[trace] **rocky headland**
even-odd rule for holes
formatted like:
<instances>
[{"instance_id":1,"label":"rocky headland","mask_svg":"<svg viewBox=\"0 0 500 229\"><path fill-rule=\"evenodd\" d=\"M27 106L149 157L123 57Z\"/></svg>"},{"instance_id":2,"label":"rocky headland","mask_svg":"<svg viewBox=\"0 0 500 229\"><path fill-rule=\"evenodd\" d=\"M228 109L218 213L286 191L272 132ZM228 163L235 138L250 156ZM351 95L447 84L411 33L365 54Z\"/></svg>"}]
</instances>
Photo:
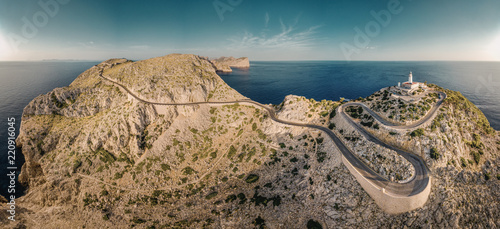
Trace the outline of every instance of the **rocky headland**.
<instances>
[{"instance_id":1,"label":"rocky headland","mask_svg":"<svg viewBox=\"0 0 500 229\"><path fill-rule=\"evenodd\" d=\"M387 128L370 118L366 110L357 108L347 113L369 132L388 143L413 153L424 159L431 172L432 180L431 194L423 207L395 216L383 212L342 163L342 155L334 143L325 133L315 129L278 123L271 119L264 108L243 102L248 100L221 80L213 63L195 55L172 54L167 56L136 62L124 59L111 59L95 66L78 76L70 86L56 89L33 100L24 110L18 143L26 159L19 180L28 187L26 194L17 200L17 221L11 222L4 210L0 215L3 227L10 228L326 228L365 228L372 227L395 228L495 228L500 226L499 216L500 174L499 164L500 140L499 132L492 129L481 111L459 93L432 85L433 90L445 92L448 96L432 121L415 129L397 130ZM412 166L395 152L373 144L355 131L335 110L345 101L318 101L297 96L287 96L281 104L273 106L279 119L324 126L332 130L375 171L396 182L403 182L412 176ZM366 102L382 116L397 122L413 121L425 115L435 102L432 96L411 103L397 100L383 90L367 98L361 98L356 102ZM198 103L189 105L163 105Z\"/></svg>"},{"instance_id":2,"label":"rocky headland","mask_svg":"<svg viewBox=\"0 0 500 229\"><path fill-rule=\"evenodd\" d=\"M212 59L211 61L218 72L226 72L224 73L232 72L232 68L240 68L244 69L250 67L250 63L248 58L246 57L237 58L237 59L233 57L219 57L221 58Z\"/></svg>"}]
</instances>

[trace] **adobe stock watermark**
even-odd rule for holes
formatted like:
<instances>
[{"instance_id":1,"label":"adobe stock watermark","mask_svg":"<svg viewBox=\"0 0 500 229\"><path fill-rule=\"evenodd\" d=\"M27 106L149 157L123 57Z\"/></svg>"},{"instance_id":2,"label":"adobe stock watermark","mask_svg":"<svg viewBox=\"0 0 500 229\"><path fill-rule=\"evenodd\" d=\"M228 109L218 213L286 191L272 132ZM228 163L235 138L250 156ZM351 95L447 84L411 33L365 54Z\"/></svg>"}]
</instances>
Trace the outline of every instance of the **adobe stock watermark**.
<instances>
[{"instance_id":1,"label":"adobe stock watermark","mask_svg":"<svg viewBox=\"0 0 500 229\"><path fill-rule=\"evenodd\" d=\"M476 87L475 92L478 96L480 94L485 95L490 94L494 94L500 90L500 81L497 82L493 81L493 78L491 73L488 77L479 76L477 79L478 79L479 83ZM486 91L484 90L482 89L486 89Z\"/></svg>"},{"instance_id":2,"label":"adobe stock watermark","mask_svg":"<svg viewBox=\"0 0 500 229\"><path fill-rule=\"evenodd\" d=\"M379 12L373 11L375 10L370 11L370 14L373 18L373 20L366 23L363 30L358 27L354 27L355 35L353 38L353 43L351 44L344 42L340 43L340 48L343 53L344 57L347 61L350 61L353 54L360 54L364 50L370 48L370 44L373 38L377 37L381 33L382 29L390 25L393 15L397 15L401 13L404 9L399 0L389 0L387 4L387 9L380 10Z\"/></svg>"},{"instance_id":3,"label":"adobe stock watermark","mask_svg":"<svg viewBox=\"0 0 500 229\"><path fill-rule=\"evenodd\" d=\"M213 5L222 23L224 20L224 14L229 11L229 12L233 12L235 8L236 7L240 5L243 1L244 0L223 0L225 1L219 0L215 0L213 3Z\"/></svg>"},{"instance_id":4,"label":"adobe stock watermark","mask_svg":"<svg viewBox=\"0 0 500 229\"><path fill-rule=\"evenodd\" d=\"M11 32L6 36L12 51L16 53L19 51L19 46L22 44L27 44L31 39L35 38L38 34L40 29L48 25L50 18L54 18L59 12L61 5L66 5L72 0L39 0L38 4L41 9L36 12L30 17L25 16L21 18L22 23L23 23L20 29L20 33L15 33Z\"/></svg>"}]
</instances>

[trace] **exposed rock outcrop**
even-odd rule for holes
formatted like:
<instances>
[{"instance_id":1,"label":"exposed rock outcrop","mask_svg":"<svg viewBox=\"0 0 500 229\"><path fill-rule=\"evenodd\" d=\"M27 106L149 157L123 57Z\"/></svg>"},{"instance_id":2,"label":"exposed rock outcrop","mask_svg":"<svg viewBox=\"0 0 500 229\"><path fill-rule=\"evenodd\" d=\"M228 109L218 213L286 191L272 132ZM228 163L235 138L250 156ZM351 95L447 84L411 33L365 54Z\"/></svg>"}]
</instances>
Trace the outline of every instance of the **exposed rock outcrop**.
<instances>
[{"instance_id":1,"label":"exposed rock outcrop","mask_svg":"<svg viewBox=\"0 0 500 229\"><path fill-rule=\"evenodd\" d=\"M242 57L237 59L233 57L221 57L217 59L212 59L211 61L214 65L216 67L217 71L224 72L232 72L232 68L248 68L250 67L250 63L248 58L246 57Z\"/></svg>"}]
</instances>

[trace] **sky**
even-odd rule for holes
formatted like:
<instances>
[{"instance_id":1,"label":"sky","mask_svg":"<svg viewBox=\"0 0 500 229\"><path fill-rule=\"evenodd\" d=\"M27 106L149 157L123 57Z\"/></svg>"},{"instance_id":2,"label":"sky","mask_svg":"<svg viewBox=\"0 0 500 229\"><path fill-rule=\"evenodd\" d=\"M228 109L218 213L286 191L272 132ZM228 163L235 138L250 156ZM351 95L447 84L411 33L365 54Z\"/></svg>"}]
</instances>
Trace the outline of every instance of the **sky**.
<instances>
[{"instance_id":1,"label":"sky","mask_svg":"<svg viewBox=\"0 0 500 229\"><path fill-rule=\"evenodd\" d=\"M153 0L146 1L90 0L0 0L0 61L16 61L49 59L104 60L111 58L145 59L175 53L190 53L209 57L230 56L240 57L245 56L253 60L345 60L400 61L407 60L500 61L500 0L342 0L278 1L250 0Z\"/></svg>"}]
</instances>

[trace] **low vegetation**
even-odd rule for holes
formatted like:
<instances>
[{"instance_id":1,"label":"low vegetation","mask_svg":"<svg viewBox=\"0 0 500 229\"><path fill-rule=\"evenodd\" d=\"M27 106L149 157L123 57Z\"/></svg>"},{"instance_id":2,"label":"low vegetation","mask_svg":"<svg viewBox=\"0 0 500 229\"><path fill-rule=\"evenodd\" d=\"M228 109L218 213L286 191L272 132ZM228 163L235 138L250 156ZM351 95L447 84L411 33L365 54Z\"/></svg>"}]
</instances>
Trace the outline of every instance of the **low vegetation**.
<instances>
[{"instance_id":1,"label":"low vegetation","mask_svg":"<svg viewBox=\"0 0 500 229\"><path fill-rule=\"evenodd\" d=\"M434 146L432 149L431 147L430 153L430 157L433 159L438 160L441 156L437 149Z\"/></svg>"},{"instance_id":2,"label":"low vegetation","mask_svg":"<svg viewBox=\"0 0 500 229\"><path fill-rule=\"evenodd\" d=\"M248 175L245 181L247 182L245 183L254 183L258 181L259 180L259 176L256 174L252 174Z\"/></svg>"},{"instance_id":3,"label":"low vegetation","mask_svg":"<svg viewBox=\"0 0 500 229\"><path fill-rule=\"evenodd\" d=\"M424 135L425 133L424 129L420 128L417 129L410 133L410 136L413 137L419 137Z\"/></svg>"}]
</instances>

